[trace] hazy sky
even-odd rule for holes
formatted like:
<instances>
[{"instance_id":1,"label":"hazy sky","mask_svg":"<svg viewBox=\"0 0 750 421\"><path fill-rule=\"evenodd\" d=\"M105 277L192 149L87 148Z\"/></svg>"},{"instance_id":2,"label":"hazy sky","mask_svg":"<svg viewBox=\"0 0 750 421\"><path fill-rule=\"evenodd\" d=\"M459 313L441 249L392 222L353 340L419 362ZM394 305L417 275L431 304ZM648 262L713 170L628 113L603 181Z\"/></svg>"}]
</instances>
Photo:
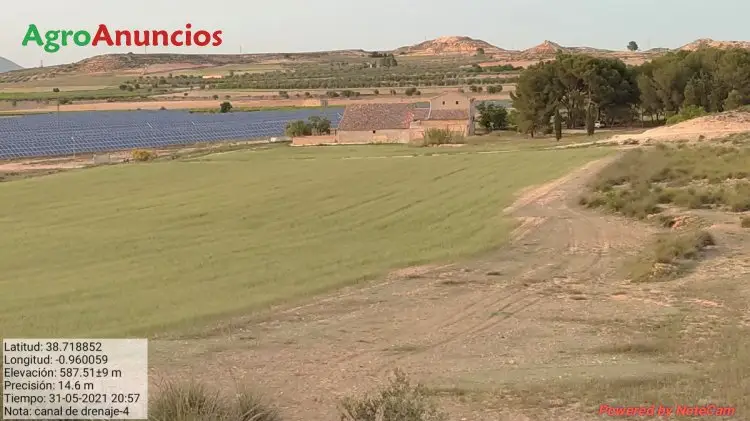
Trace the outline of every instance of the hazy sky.
<instances>
[{"instance_id":1,"label":"hazy sky","mask_svg":"<svg viewBox=\"0 0 750 421\"><path fill-rule=\"evenodd\" d=\"M224 43L220 47L159 49L150 47L148 52L221 53L255 52L289 52L360 48L370 50L391 49L441 36L462 35L482 39L500 47L512 49L528 48L548 38L563 45L623 49L631 39L639 43L642 49L657 47L677 47L698 38L713 38L719 40L749 40L750 0L389 0L225 0L221 1L193 0L46 0L24 1L3 1L0 14L0 55L27 67L38 66L41 59L48 65L72 62L92 55L121 51L143 52L142 48L127 49L69 46L54 54L44 53L35 44L24 48L21 43L29 24L36 24L42 32L61 29L72 30L85 29L93 33L101 22L113 29L148 29L179 30L189 21L195 29L224 30Z\"/></svg>"}]
</instances>

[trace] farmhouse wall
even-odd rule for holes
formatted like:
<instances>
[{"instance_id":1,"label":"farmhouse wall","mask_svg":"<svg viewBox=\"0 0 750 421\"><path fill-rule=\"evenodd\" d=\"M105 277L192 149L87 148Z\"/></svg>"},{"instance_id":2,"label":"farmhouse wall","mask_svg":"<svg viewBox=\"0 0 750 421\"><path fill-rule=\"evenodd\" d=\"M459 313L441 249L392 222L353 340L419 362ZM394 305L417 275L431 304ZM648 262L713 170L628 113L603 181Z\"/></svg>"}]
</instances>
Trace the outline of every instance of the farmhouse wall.
<instances>
[{"instance_id":1,"label":"farmhouse wall","mask_svg":"<svg viewBox=\"0 0 750 421\"><path fill-rule=\"evenodd\" d=\"M339 131L337 134L337 139L338 143L356 144L379 143L408 143L410 140L410 131L407 129L382 129L384 130L352 131Z\"/></svg>"},{"instance_id":2,"label":"farmhouse wall","mask_svg":"<svg viewBox=\"0 0 750 421\"><path fill-rule=\"evenodd\" d=\"M432 110L463 109L469 109L471 106L471 98L459 92L453 93L446 93L433 98L430 100L431 108Z\"/></svg>"},{"instance_id":3,"label":"farmhouse wall","mask_svg":"<svg viewBox=\"0 0 750 421\"><path fill-rule=\"evenodd\" d=\"M336 144L336 137L333 135L323 135L321 136L312 136L292 137L292 146L308 146L328 144Z\"/></svg>"}]
</instances>

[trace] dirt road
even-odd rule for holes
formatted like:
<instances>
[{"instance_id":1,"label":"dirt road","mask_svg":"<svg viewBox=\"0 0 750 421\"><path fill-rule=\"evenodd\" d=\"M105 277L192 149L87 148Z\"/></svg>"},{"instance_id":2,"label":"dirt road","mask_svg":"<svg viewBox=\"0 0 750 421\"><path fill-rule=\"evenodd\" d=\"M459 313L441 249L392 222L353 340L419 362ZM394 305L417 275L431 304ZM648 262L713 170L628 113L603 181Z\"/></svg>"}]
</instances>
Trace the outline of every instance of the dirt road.
<instances>
[{"instance_id":1,"label":"dirt road","mask_svg":"<svg viewBox=\"0 0 750 421\"><path fill-rule=\"evenodd\" d=\"M522 221L507 245L485 255L449 266L412 268L394 273L384 282L346 290L297 308L277 310L245 320L238 320L202 337L153 341L154 383L168 377L193 375L224 387L245 382L262 386L290 420L335 420L337 398L374 388L396 367L431 387L453 419L484 420L596 419L595 409L551 394L523 393L557 380L585 382L589 379L649 378L690 372L690 366L683 363L659 361L648 353L613 354L609 349L642 332L630 320L660 320L679 311L659 301L652 285L640 287L623 281L617 274L626 258L636 252L653 230L646 225L581 209L574 203L587 178L607 163L610 158L589 165L561 179L527 191L506 211Z\"/></svg>"}]
</instances>

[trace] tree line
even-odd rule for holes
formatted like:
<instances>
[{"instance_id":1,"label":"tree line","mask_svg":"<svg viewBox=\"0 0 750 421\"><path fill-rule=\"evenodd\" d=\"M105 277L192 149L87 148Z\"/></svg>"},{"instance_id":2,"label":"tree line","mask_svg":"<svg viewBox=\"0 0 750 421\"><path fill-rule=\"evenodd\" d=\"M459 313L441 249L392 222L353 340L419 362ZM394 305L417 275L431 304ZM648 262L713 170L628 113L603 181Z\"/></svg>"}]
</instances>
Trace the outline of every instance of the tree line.
<instances>
[{"instance_id":1,"label":"tree line","mask_svg":"<svg viewBox=\"0 0 750 421\"><path fill-rule=\"evenodd\" d=\"M126 82L120 89L131 90L136 86L147 86L153 89L168 86L173 88L216 89L234 90L241 89L278 90L327 89L362 88L393 88L417 86L421 87L440 86L489 85L499 85L503 83L512 83L514 79L499 77L485 77L481 78L471 77L448 78L443 75L414 75L344 76L332 76L321 78L302 78L291 74L277 78L259 79L236 77L230 77L222 79L204 79L199 76L193 76L169 78L153 78L143 77Z\"/></svg>"},{"instance_id":2,"label":"tree line","mask_svg":"<svg viewBox=\"0 0 750 421\"><path fill-rule=\"evenodd\" d=\"M558 53L556 60L532 65L520 74L515 92L511 94L513 106L518 111L517 122L519 131L532 135L539 132L551 133L557 120L568 128L586 127L589 133L593 134L595 121L601 121L610 126L644 121L645 117L654 122L660 122L684 112L695 114L696 107L708 112L719 112L738 108L750 103L750 51L743 49L729 49L703 48L692 52L685 51L670 53L638 66L630 66L618 59L595 57L583 54Z\"/></svg>"}]
</instances>

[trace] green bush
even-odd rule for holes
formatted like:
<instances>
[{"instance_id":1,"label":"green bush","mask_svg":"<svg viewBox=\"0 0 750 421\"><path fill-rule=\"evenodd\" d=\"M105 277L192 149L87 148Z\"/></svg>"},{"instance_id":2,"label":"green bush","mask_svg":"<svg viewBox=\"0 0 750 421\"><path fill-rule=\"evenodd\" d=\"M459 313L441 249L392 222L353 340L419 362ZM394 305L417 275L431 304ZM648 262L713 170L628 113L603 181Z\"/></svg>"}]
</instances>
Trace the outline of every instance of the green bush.
<instances>
[{"instance_id":1,"label":"green bush","mask_svg":"<svg viewBox=\"0 0 750 421\"><path fill-rule=\"evenodd\" d=\"M677 124L691 119L707 115L707 113L705 109L699 106L691 105L682 108L679 113L674 115L670 117L666 120L666 124L669 125Z\"/></svg>"},{"instance_id":2,"label":"green bush","mask_svg":"<svg viewBox=\"0 0 750 421\"><path fill-rule=\"evenodd\" d=\"M421 385L412 385L405 374L399 370L394 370L394 376L389 385L377 393L360 397L350 397L343 400L341 406L341 421L440 421L447 420L447 415L438 408L431 398L426 388Z\"/></svg>"},{"instance_id":3,"label":"green bush","mask_svg":"<svg viewBox=\"0 0 750 421\"><path fill-rule=\"evenodd\" d=\"M308 136L312 134L312 126L303 120L297 120L287 123L285 130L285 134L290 137Z\"/></svg>"}]
</instances>

